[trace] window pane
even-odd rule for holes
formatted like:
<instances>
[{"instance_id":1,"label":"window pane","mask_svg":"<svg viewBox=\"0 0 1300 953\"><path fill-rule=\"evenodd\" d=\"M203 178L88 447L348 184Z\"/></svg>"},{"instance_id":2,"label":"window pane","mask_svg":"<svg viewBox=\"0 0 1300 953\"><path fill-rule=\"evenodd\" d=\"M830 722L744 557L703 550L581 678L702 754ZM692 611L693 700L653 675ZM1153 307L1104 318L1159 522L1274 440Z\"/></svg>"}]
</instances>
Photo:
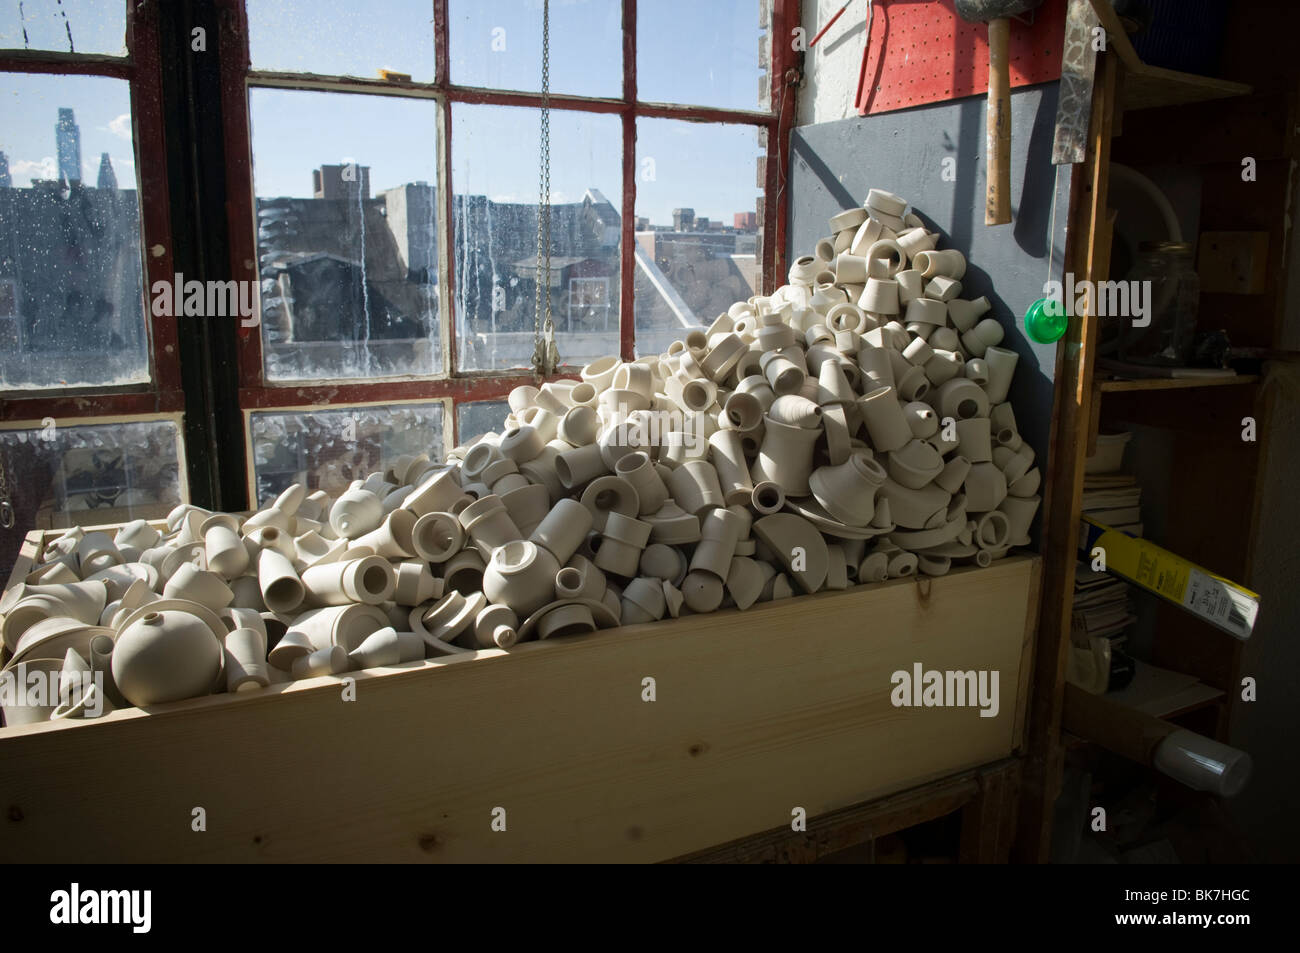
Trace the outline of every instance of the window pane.
<instances>
[{"instance_id":1,"label":"window pane","mask_svg":"<svg viewBox=\"0 0 1300 953\"><path fill-rule=\"evenodd\" d=\"M10 530L0 529L0 571L6 580L27 531L79 525L97 525L140 518L153 519L164 517L182 498L182 462L178 429L172 420L155 420L115 424L67 425L47 417L45 425L37 429L0 431L0 463L16 514L16 525Z\"/></svg>"},{"instance_id":2,"label":"window pane","mask_svg":"<svg viewBox=\"0 0 1300 953\"><path fill-rule=\"evenodd\" d=\"M453 247L457 324L458 364L461 369L484 370L529 366L534 347L537 233L539 109L453 104ZM618 354L618 333L621 182L621 127L617 116L551 110L551 308L562 364L581 365L604 354Z\"/></svg>"},{"instance_id":3,"label":"window pane","mask_svg":"<svg viewBox=\"0 0 1300 953\"><path fill-rule=\"evenodd\" d=\"M348 0L246 0L252 69L377 78L382 68L406 74L419 83L434 81L434 60L433 0L384 0L381 11L374 5Z\"/></svg>"},{"instance_id":4,"label":"window pane","mask_svg":"<svg viewBox=\"0 0 1300 953\"><path fill-rule=\"evenodd\" d=\"M377 378L440 373L443 367L438 319L436 102L336 93L254 89L249 92L257 212L265 373L268 381Z\"/></svg>"},{"instance_id":5,"label":"window pane","mask_svg":"<svg viewBox=\"0 0 1300 953\"><path fill-rule=\"evenodd\" d=\"M109 78L0 73L0 94L6 104L0 142L0 389L29 389L132 384L149 381L148 339L144 305L139 198L137 191L128 82Z\"/></svg>"},{"instance_id":6,"label":"window pane","mask_svg":"<svg viewBox=\"0 0 1300 953\"><path fill-rule=\"evenodd\" d=\"M759 130L750 126L698 124L675 120L639 119L637 153L635 324L637 354L658 354L690 328L706 326L735 302L757 294L761 279L758 250L758 159L762 154Z\"/></svg>"},{"instance_id":7,"label":"window pane","mask_svg":"<svg viewBox=\"0 0 1300 953\"><path fill-rule=\"evenodd\" d=\"M294 482L301 482L311 490L322 489L332 496L342 493L354 479L361 479L402 454L427 453L433 461L444 456L442 402L434 403L352 407L315 411L254 412L250 416L257 504L264 505Z\"/></svg>"},{"instance_id":8,"label":"window pane","mask_svg":"<svg viewBox=\"0 0 1300 953\"><path fill-rule=\"evenodd\" d=\"M458 444L465 445L484 433L502 431L505 418L509 412L508 401L492 401L464 402L456 404L458 435Z\"/></svg>"},{"instance_id":9,"label":"window pane","mask_svg":"<svg viewBox=\"0 0 1300 953\"><path fill-rule=\"evenodd\" d=\"M658 0L637 5L637 72L638 96L641 101L678 103L750 110L769 108L768 48L766 3L761 0Z\"/></svg>"},{"instance_id":10,"label":"window pane","mask_svg":"<svg viewBox=\"0 0 1300 953\"><path fill-rule=\"evenodd\" d=\"M461 85L540 92L542 37L542 0L450 0L450 37L451 81ZM550 92L619 98L622 94L622 37L621 0L571 0L550 5L550 47L549 68Z\"/></svg>"},{"instance_id":11,"label":"window pane","mask_svg":"<svg viewBox=\"0 0 1300 953\"><path fill-rule=\"evenodd\" d=\"M0 11L0 48L41 50L120 56L126 55L125 34L126 3L122 0L26 0L26 2L6 4Z\"/></svg>"}]
</instances>

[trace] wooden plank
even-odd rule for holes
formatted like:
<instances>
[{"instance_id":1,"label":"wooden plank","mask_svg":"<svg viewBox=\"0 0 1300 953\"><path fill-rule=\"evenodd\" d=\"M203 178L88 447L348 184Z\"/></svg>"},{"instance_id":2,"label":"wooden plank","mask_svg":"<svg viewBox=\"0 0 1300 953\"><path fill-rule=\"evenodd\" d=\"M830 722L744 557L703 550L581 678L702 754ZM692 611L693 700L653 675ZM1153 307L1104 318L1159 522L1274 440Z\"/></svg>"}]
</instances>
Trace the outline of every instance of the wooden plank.
<instances>
[{"instance_id":1,"label":"wooden plank","mask_svg":"<svg viewBox=\"0 0 1300 953\"><path fill-rule=\"evenodd\" d=\"M9 812L0 861L486 861L649 861L670 858L786 823L797 806L814 817L1004 757L1012 751L1026 607L1040 558L1014 555L986 569L962 569L931 581L927 599L909 579L649 625L356 674L356 702L342 701L338 679L312 679L238 696L211 696L144 711L131 708L80 724L45 723L0 731L0 800ZM919 663L926 668L999 671L999 715L983 718L977 708L894 708L891 675ZM189 829L194 807L207 810L207 832ZM490 828L496 806L507 810L507 832ZM646 676L656 678L656 702L641 700Z\"/></svg>"},{"instance_id":2,"label":"wooden plank","mask_svg":"<svg viewBox=\"0 0 1300 953\"><path fill-rule=\"evenodd\" d=\"M1044 551L1042 609L1038 618L1038 629L1022 809L1016 847L1016 857L1023 862L1045 862L1048 856L1053 810L1062 769L1063 752L1060 743L1062 693L1067 657L1081 493L1093 394L1092 379L1098 324L1096 316L1086 313L1073 319L1058 348L1052 437L1044 509L1043 538L1052 542ZM1105 278L1109 268L1108 179L1117 64L1114 53L1099 56L1090 127L1088 156L1072 197L1069 235L1074 236L1065 261L1075 274L1094 281Z\"/></svg>"},{"instance_id":3,"label":"wooden plank","mask_svg":"<svg viewBox=\"0 0 1300 953\"><path fill-rule=\"evenodd\" d=\"M1096 389L1103 393L1112 393L1136 391L1149 391L1180 390L1250 384L1256 383L1259 379L1258 375L1239 374L1233 377L1219 378L1156 378L1131 380L1119 379L1099 380L1095 382Z\"/></svg>"},{"instance_id":4,"label":"wooden plank","mask_svg":"<svg viewBox=\"0 0 1300 953\"><path fill-rule=\"evenodd\" d=\"M1120 107L1125 111L1134 111L1250 95L1252 87L1246 84L1144 65L1138 69L1128 71L1124 86L1124 96Z\"/></svg>"},{"instance_id":5,"label":"wooden plank","mask_svg":"<svg viewBox=\"0 0 1300 953\"><path fill-rule=\"evenodd\" d=\"M1092 0L1092 4L1100 22L1106 30L1110 49L1117 54L1124 67L1123 98L1116 100L1121 110L1138 110L1246 95L1252 92L1251 86L1246 84L1151 66L1142 62L1109 0Z\"/></svg>"},{"instance_id":6,"label":"wooden plank","mask_svg":"<svg viewBox=\"0 0 1300 953\"><path fill-rule=\"evenodd\" d=\"M963 808L959 857L962 863L1004 863L1008 860L1015 829L1019 789L1017 764L1009 771L989 771L979 773L979 795Z\"/></svg>"},{"instance_id":7,"label":"wooden plank","mask_svg":"<svg viewBox=\"0 0 1300 953\"><path fill-rule=\"evenodd\" d=\"M1065 705L1064 730L1072 734L1100 745L1113 752L1143 765L1148 765L1155 746L1178 727L1163 720L1123 705L1104 695L1094 695L1068 684L1065 690Z\"/></svg>"},{"instance_id":8,"label":"wooden plank","mask_svg":"<svg viewBox=\"0 0 1300 953\"><path fill-rule=\"evenodd\" d=\"M1019 760L1009 759L987 767L954 775L887 797L808 820L807 832L793 832L789 825L675 859L678 863L812 863L836 853L945 816L961 809L980 796L982 780L987 777L1006 777L1009 786L1018 781Z\"/></svg>"}]
</instances>

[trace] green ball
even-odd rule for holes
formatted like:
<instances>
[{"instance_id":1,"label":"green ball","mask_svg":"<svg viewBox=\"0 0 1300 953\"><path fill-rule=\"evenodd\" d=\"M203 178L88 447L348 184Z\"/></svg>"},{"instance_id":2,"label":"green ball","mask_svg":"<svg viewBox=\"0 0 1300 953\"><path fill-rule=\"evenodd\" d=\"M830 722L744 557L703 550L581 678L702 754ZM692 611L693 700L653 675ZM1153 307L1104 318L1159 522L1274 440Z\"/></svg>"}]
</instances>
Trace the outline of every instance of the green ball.
<instances>
[{"instance_id":1,"label":"green ball","mask_svg":"<svg viewBox=\"0 0 1300 953\"><path fill-rule=\"evenodd\" d=\"M1024 316L1025 331L1034 342L1046 344L1057 342L1065 333L1068 327L1068 317L1061 302L1046 298L1040 298L1030 305Z\"/></svg>"}]
</instances>

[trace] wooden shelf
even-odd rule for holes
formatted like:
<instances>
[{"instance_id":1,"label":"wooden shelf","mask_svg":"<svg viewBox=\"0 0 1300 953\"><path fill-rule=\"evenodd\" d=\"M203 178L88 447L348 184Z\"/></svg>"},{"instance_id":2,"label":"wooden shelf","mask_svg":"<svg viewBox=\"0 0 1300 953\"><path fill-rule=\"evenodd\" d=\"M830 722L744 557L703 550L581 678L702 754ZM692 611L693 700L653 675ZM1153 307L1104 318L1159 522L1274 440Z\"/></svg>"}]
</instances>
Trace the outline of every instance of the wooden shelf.
<instances>
[{"instance_id":1,"label":"wooden shelf","mask_svg":"<svg viewBox=\"0 0 1300 953\"><path fill-rule=\"evenodd\" d=\"M1144 391L1158 391L1240 385L1254 383L1259 379L1257 375L1237 375L1233 377L1211 378L1162 378L1094 380L1094 388L1101 393Z\"/></svg>"},{"instance_id":2,"label":"wooden shelf","mask_svg":"<svg viewBox=\"0 0 1300 953\"><path fill-rule=\"evenodd\" d=\"M1109 42L1123 64L1124 72L1119 88L1119 105L1123 111L1157 108L1248 95L1254 90L1247 84L1147 65L1141 61L1109 0L1091 0L1100 23L1107 30Z\"/></svg>"},{"instance_id":3,"label":"wooden shelf","mask_svg":"<svg viewBox=\"0 0 1300 953\"><path fill-rule=\"evenodd\" d=\"M1192 711L1218 702L1224 695L1223 691L1204 684L1194 677L1159 667L1139 660L1133 681L1124 689L1106 694L1108 699L1121 706L1162 719Z\"/></svg>"}]
</instances>

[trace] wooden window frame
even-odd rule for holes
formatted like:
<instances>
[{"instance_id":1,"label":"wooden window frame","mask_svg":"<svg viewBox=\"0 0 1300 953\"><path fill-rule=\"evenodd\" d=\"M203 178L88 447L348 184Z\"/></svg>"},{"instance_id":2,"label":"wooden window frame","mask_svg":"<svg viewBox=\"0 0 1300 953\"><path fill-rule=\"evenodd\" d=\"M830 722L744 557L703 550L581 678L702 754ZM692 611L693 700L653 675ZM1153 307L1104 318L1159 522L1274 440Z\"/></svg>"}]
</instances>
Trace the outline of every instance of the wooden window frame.
<instances>
[{"instance_id":1,"label":"wooden window frame","mask_svg":"<svg viewBox=\"0 0 1300 953\"><path fill-rule=\"evenodd\" d=\"M80 54L41 50L0 50L0 71L31 74L101 76L128 81L133 125L133 146L138 178L141 233L142 276L146 284L141 289L148 340L149 381L133 385L9 390L0 391L0 420L10 424L26 420L136 417L178 413L185 409L176 317L152 315L149 291L157 281L171 282L174 276L162 91L162 73L157 5L127 2L126 6L126 55Z\"/></svg>"},{"instance_id":2,"label":"wooden window frame","mask_svg":"<svg viewBox=\"0 0 1300 953\"><path fill-rule=\"evenodd\" d=\"M442 289L453 289L456 278L448 252L453 210L451 103L541 107L541 94L463 86L450 82L448 0L433 0L436 69L433 82L409 82L251 69L245 0L216 0L221 18L221 97L226 149L231 276L256 282L258 257L249 111L249 89L265 88L369 94L433 100L438 102L439 282ZM783 199L789 159L788 143L795 112L794 59L790 38L799 23L799 0L764 0L759 9L770 9L768 71L770 82L769 109L753 111L645 102L638 99L636 68L637 0L622 0L623 85L621 98L550 95L551 108L621 116L622 124L622 173L619 326L621 359L633 360L635 343L634 282L636 120L643 117L750 126L766 131L766 151L762 163L762 290L769 294L786 268L787 208ZM530 371L465 371L457 367L455 293L441 294L439 315L443 362L440 374L369 382L350 380L294 381L270 384L264 378L261 326L238 328L238 388L240 409L245 413L296 407L444 399L444 432L448 448L458 443L457 404L504 399L515 386L536 380Z\"/></svg>"}]
</instances>

